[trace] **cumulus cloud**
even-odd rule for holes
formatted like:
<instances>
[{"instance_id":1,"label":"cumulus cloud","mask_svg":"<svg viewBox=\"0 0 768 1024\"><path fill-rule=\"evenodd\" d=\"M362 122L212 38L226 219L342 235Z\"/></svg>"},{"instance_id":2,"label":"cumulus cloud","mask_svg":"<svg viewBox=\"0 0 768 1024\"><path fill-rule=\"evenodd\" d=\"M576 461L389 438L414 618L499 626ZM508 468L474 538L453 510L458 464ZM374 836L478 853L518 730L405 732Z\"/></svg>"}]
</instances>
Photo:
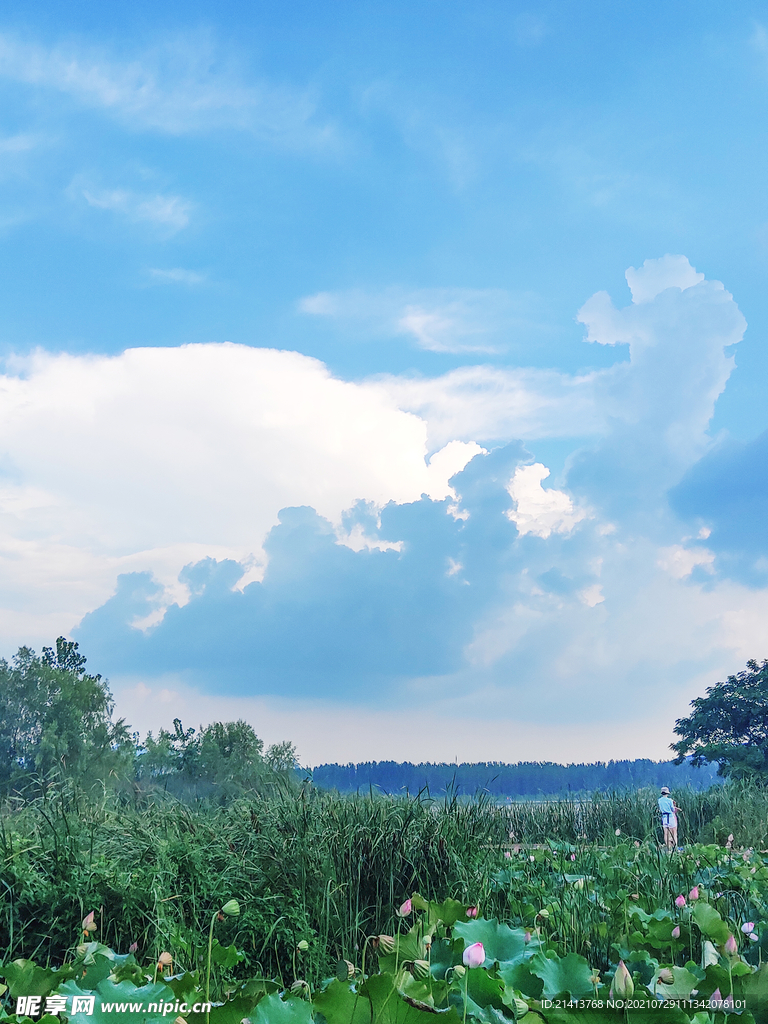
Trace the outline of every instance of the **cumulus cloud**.
<instances>
[{"instance_id":1,"label":"cumulus cloud","mask_svg":"<svg viewBox=\"0 0 768 1024\"><path fill-rule=\"evenodd\" d=\"M66 630L80 617L76 635L98 669L158 691L169 678L185 693L229 694L232 700L291 700L302 708L359 705L358 721L371 721L392 703L465 719L568 723L646 721L661 703L671 721L704 686L768 648L768 591L721 572L725 543L759 546L759 531L727 540L730 509L713 503L719 480L739 479L744 487L762 455L713 446L706 427L734 363L728 352L745 327L733 298L717 282L707 282L682 258L666 257L628 273L634 301L621 309L599 292L578 313L591 343L626 345L627 360L587 375L477 365L430 379L386 377L353 383L335 379L320 362L292 353L227 345L129 351L116 358L37 355L0 378L2 604L17 615L5 629ZM553 436L574 448L554 486L535 446Z\"/></svg>"},{"instance_id":2,"label":"cumulus cloud","mask_svg":"<svg viewBox=\"0 0 768 1024\"><path fill-rule=\"evenodd\" d=\"M124 57L81 43L72 42L49 47L6 33L0 35L0 77L67 96L86 107L101 110L134 127L177 134L224 129L246 130L265 140L292 146L325 146L335 141L335 129L315 121L317 102L309 90L262 81L251 82L231 60L232 46L224 50L202 34L181 36L146 51Z\"/></svg>"},{"instance_id":3,"label":"cumulus cloud","mask_svg":"<svg viewBox=\"0 0 768 1024\"><path fill-rule=\"evenodd\" d=\"M394 287L378 292L355 290L340 292L322 292L300 299L299 311L313 316L326 318L356 333L358 337L405 336L419 347L428 351L457 353L470 352L493 353L508 347L511 335L523 328L542 330L535 317L535 304L531 296L513 294L502 289L408 289Z\"/></svg>"},{"instance_id":4,"label":"cumulus cloud","mask_svg":"<svg viewBox=\"0 0 768 1024\"><path fill-rule=\"evenodd\" d=\"M420 419L402 410L376 387L338 381L318 361L293 353L231 345L195 345L172 349L134 349L115 357L36 354L0 378L0 428L3 470L0 515L5 607L34 606L42 617L58 613L64 630L110 592L117 571L135 568L152 571L173 594L180 591L175 578L185 562L205 556L261 560L261 543L284 506L307 504L334 523L360 498L381 506L390 500L410 502L424 493L449 496L448 478L479 450L475 445L454 444L442 457L426 462L426 427ZM41 636L31 612L25 623L31 635ZM48 587L39 588L45 573L51 574Z\"/></svg>"}]
</instances>

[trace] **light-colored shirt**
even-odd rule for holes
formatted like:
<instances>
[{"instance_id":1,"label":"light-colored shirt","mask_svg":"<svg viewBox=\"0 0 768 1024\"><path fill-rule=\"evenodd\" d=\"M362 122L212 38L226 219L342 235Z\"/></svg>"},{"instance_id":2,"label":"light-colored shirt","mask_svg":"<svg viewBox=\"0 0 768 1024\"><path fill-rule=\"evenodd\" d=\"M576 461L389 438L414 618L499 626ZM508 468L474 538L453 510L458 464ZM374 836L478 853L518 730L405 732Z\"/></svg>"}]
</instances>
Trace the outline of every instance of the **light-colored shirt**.
<instances>
[{"instance_id":1,"label":"light-colored shirt","mask_svg":"<svg viewBox=\"0 0 768 1024\"><path fill-rule=\"evenodd\" d=\"M658 800L658 804L662 817L662 824L667 827L673 828L677 827L677 817L675 811L675 806L673 801L670 796L662 795Z\"/></svg>"}]
</instances>

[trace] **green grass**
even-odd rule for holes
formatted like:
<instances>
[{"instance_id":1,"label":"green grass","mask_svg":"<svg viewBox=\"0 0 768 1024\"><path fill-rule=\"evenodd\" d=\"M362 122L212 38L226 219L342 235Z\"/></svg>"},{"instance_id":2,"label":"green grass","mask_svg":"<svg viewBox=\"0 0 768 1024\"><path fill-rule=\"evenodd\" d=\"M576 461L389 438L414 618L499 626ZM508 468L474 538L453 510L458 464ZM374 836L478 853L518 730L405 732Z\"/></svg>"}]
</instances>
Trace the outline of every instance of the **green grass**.
<instances>
[{"instance_id":1,"label":"green grass","mask_svg":"<svg viewBox=\"0 0 768 1024\"><path fill-rule=\"evenodd\" d=\"M204 958L204 932L213 911L233 896L242 903L242 915L216 926L222 944L233 942L247 954L241 971L288 978L298 940L309 940L305 974L312 980L326 976L340 956L356 962L367 935L398 930L394 910L413 890L438 901L450 897L481 905L484 915L527 924L530 910L552 905L552 940L607 964L610 951L605 922L586 890L564 889L565 852L560 862L503 855L510 844L570 843L578 850L578 872L597 876L607 870L600 847L626 845L628 869L612 867L619 890L636 893L650 906L665 905L692 880L690 863L658 854L656 796L651 790L597 797L591 800L497 805L481 797L470 800L337 795L306 789L237 801L226 807L191 806L159 797L120 802L110 795L98 800L63 793L5 810L0 821L0 953L5 961L22 956L44 963L60 964L79 939L79 922L91 910L97 910L101 942L124 951L134 940L146 962L169 948L180 966L199 966ZM757 788L724 786L702 793L676 793L684 814L681 836L688 842L722 842L732 831L737 846L766 846L768 792ZM503 872L515 864L522 875L504 881Z\"/></svg>"}]
</instances>

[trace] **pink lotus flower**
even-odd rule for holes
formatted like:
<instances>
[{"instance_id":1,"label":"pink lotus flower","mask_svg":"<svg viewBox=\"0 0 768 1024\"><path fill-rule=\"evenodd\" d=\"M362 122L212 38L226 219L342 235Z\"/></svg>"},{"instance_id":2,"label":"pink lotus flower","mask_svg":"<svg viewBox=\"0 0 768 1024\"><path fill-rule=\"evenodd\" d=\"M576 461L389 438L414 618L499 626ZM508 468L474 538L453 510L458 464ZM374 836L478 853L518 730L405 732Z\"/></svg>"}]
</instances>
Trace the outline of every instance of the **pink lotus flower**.
<instances>
[{"instance_id":1,"label":"pink lotus flower","mask_svg":"<svg viewBox=\"0 0 768 1024\"><path fill-rule=\"evenodd\" d=\"M686 907L686 899L682 894L677 896L674 902L676 907L681 908Z\"/></svg>"},{"instance_id":2,"label":"pink lotus flower","mask_svg":"<svg viewBox=\"0 0 768 1024\"><path fill-rule=\"evenodd\" d=\"M737 943L735 938L731 933L726 941L724 947L725 953L729 955L734 955L738 952L738 948Z\"/></svg>"},{"instance_id":3,"label":"pink lotus flower","mask_svg":"<svg viewBox=\"0 0 768 1024\"><path fill-rule=\"evenodd\" d=\"M530 931L526 930L524 934L524 941L527 945L531 940L532 934Z\"/></svg>"},{"instance_id":4,"label":"pink lotus flower","mask_svg":"<svg viewBox=\"0 0 768 1024\"><path fill-rule=\"evenodd\" d=\"M672 929L671 936L674 939L679 939L680 937L680 926L676 926Z\"/></svg>"},{"instance_id":5,"label":"pink lotus flower","mask_svg":"<svg viewBox=\"0 0 768 1024\"><path fill-rule=\"evenodd\" d=\"M576 859L576 855L575 853L571 853L570 858L570 859L573 863Z\"/></svg>"},{"instance_id":6,"label":"pink lotus flower","mask_svg":"<svg viewBox=\"0 0 768 1024\"><path fill-rule=\"evenodd\" d=\"M755 925L753 922L745 922L741 927L741 931L745 934L749 934L754 931Z\"/></svg>"},{"instance_id":7,"label":"pink lotus flower","mask_svg":"<svg viewBox=\"0 0 768 1024\"><path fill-rule=\"evenodd\" d=\"M404 902L396 912L398 917L406 917L412 913L412 902L410 898Z\"/></svg>"},{"instance_id":8,"label":"pink lotus flower","mask_svg":"<svg viewBox=\"0 0 768 1024\"><path fill-rule=\"evenodd\" d=\"M465 966L469 968L475 968L479 967L484 963L485 957L485 952L482 943L477 942L465 948L462 959Z\"/></svg>"},{"instance_id":9,"label":"pink lotus flower","mask_svg":"<svg viewBox=\"0 0 768 1024\"><path fill-rule=\"evenodd\" d=\"M82 928L85 934L95 932L97 928L95 921L95 912L91 911L82 921Z\"/></svg>"},{"instance_id":10,"label":"pink lotus flower","mask_svg":"<svg viewBox=\"0 0 768 1024\"><path fill-rule=\"evenodd\" d=\"M469 906L466 911L466 916L469 918L476 918L478 915L478 906Z\"/></svg>"},{"instance_id":11,"label":"pink lotus flower","mask_svg":"<svg viewBox=\"0 0 768 1024\"><path fill-rule=\"evenodd\" d=\"M750 933L748 937L750 941L755 942L759 941L758 940L758 935L754 933Z\"/></svg>"},{"instance_id":12,"label":"pink lotus flower","mask_svg":"<svg viewBox=\"0 0 768 1024\"><path fill-rule=\"evenodd\" d=\"M698 886L695 886L690 890L688 898L692 901L699 900L699 890Z\"/></svg>"},{"instance_id":13,"label":"pink lotus flower","mask_svg":"<svg viewBox=\"0 0 768 1024\"><path fill-rule=\"evenodd\" d=\"M505 855L504 853L505 858L510 859L511 857L511 852L509 851L505 851Z\"/></svg>"},{"instance_id":14,"label":"pink lotus flower","mask_svg":"<svg viewBox=\"0 0 768 1024\"><path fill-rule=\"evenodd\" d=\"M130 954L134 954L137 952L138 948L138 943L136 942L132 942L129 946L128 950Z\"/></svg>"}]
</instances>

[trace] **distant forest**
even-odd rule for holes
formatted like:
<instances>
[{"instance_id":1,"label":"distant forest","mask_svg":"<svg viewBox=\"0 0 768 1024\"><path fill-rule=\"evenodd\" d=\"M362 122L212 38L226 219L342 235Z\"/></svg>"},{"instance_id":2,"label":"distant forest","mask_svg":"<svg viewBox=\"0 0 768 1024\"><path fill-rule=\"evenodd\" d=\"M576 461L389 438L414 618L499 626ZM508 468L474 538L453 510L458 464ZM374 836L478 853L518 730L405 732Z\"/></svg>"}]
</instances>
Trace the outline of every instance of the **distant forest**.
<instances>
[{"instance_id":1,"label":"distant forest","mask_svg":"<svg viewBox=\"0 0 768 1024\"><path fill-rule=\"evenodd\" d=\"M633 789L666 785L672 788L706 789L717 780L717 764L696 768L686 763L678 766L673 763L640 759L568 765L547 762L434 764L386 761L344 765L326 764L316 767L312 773L313 784L345 793L372 788L390 794L407 792L413 794L426 789L435 796L452 790L460 795L473 795L479 791L485 791L494 797L538 798Z\"/></svg>"}]
</instances>

